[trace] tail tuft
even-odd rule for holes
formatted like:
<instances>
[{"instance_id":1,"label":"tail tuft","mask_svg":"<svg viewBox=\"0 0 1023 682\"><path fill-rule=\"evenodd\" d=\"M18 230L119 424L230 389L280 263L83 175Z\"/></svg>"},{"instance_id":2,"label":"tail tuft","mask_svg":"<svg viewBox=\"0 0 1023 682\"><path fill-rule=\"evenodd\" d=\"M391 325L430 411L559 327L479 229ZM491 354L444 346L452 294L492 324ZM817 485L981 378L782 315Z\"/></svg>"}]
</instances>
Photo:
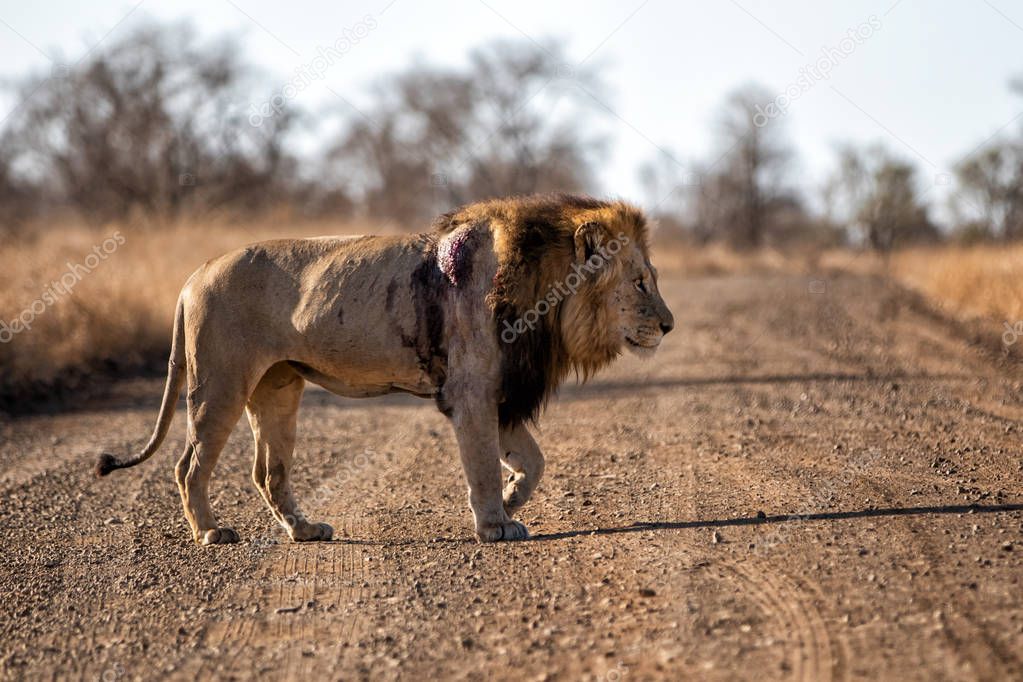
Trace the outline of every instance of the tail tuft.
<instances>
[{"instance_id":1,"label":"tail tuft","mask_svg":"<svg viewBox=\"0 0 1023 682\"><path fill-rule=\"evenodd\" d=\"M114 470L121 468L121 463L112 455L104 452L98 459L95 468L95 473L97 477L104 477Z\"/></svg>"},{"instance_id":2,"label":"tail tuft","mask_svg":"<svg viewBox=\"0 0 1023 682\"><path fill-rule=\"evenodd\" d=\"M114 470L136 466L145 461L158 450L166 435L173 417L180 392L185 379L185 364L184 303L182 294L178 300L174 324L174 334L172 342L166 383L157 423L148 443L139 454L119 459L110 454L104 453L97 460L94 470L96 477L104 477Z\"/></svg>"}]
</instances>

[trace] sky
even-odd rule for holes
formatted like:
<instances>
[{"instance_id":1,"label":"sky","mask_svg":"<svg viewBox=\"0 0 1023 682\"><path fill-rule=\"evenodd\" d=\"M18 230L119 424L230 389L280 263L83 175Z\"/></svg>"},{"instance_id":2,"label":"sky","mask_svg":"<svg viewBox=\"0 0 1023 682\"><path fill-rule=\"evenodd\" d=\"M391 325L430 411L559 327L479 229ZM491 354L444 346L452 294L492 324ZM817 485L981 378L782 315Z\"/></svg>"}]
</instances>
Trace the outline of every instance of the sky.
<instances>
[{"instance_id":1,"label":"sky","mask_svg":"<svg viewBox=\"0 0 1023 682\"><path fill-rule=\"evenodd\" d=\"M737 86L754 81L781 97L771 115L798 152L790 179L812 196L834 166L836 145L881 143L917 165L930 198L940 204L953 190L951 172L957 161L993 136L1023 129L1023 96L1010 91L1009 82L1023 73L1023 3L1000 0L891 0L834 2L735 0L702 1L634 0L583 2L476 0L372 0L351 2L243 0L107 0L24 3L0 2L1 78L57 68L145 20L189 20L203 36L237 35L248 57L269 75L271 90L288 82L297 70L308 68L318 50L348 36L347 52L297 95L295 103L314 112L333 106L358 105L368 85L414 61L456 66L464 63L468 50L495 38L558 41L571 58L566 75L579 65L599 65L609 86L599 105L611 140L598 174L604 193L645 201L638 173L641 164L666 151L683 166L711 156L716 148L714 120L724 98ZM0 99L0 118L19 104L10 96Z\"/></svg>"}]
</instances>

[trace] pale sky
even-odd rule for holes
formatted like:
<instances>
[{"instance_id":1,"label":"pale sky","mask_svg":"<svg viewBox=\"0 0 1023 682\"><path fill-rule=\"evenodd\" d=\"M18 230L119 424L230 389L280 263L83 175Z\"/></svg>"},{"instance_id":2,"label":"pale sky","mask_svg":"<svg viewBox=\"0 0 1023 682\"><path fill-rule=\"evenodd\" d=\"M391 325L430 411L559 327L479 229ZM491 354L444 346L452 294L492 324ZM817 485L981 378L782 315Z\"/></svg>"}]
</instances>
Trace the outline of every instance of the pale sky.
<instances>
[{"instance_id":1,"label":"pale sky","mask_svg":"<svg viewBox=\"0 0 1023 682\"><path fill-rule=\"evenodd\" d=\"M612 137L608 156L598 174L606 193L643 200L636 170L662 147L685 163L706 157L712 150L714 113L729 90L753 80L780 94L800 77L801 69L819 60L826 48L833 56L829 78L810 81L781 117L801 160L792 178L808 192L819 186L833 163L836 142L882 143L917 163L925 183L950 171L956 161L996 132L1018 130L1023 123L1023 97L1009 92L1009 79L1023 74L1023 4L1006 0L867 0L828 4L799 0L560 2L483 0L312 2L272 2L268 0L194 0L126 2L122 0L0 2L0 38L4 56L0 76L8 77L76 58L106 35L108 40L142 18L190 20L203 35L240 34L249 58L275 77L271 91L312 60L318 47L330 45L369 16L375 26L315 83L300 93L295 103L316 112L326 106L344 106L330 90L357 102L368 83L417 59L444 65L462 63L468 50L493 38L555 38L575 61L603 64L610 93L604 104L615 113L606 120ZM848 32L866 25L869 36L840 53ZM939 178L930 197L940 200L950 190ZM17 102L0 99L0 117L5 116Z\"/></svg>"}]
</instances>

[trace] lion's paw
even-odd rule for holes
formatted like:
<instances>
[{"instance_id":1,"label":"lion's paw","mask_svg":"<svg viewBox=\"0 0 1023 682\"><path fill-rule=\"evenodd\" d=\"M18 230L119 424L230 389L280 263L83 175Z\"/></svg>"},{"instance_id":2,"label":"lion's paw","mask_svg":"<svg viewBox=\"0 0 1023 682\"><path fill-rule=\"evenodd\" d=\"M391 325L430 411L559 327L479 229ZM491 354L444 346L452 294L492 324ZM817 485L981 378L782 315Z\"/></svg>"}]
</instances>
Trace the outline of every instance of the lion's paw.
<instances>
[{"instance_id":1,"label":"lion's paw","mask_svg":"<svg viewBox=\"0 0 1023 682\"><path fill-rule=\"evenodd\" d=\"M311 541L329 541L332 539L334 530L328 523L302 523L290 529L290 534L293 540L298 542Z\"/></svg>"},{"instance_id":2,"label":"lion's paw","mask_svg":"<svg viewBox=\"0 0 1023 682\"><path fill-rule=\"evenodd\" d=\"M477 528L476 533L481 542L491 542L526 539L529 537L529 533L525 525L517 521L509 520L509 521Z\"/></svg>"},{"instance_id":3,"label":"lion's paw","mask_svg":"<svg viewBox=\"0 0 1023 682\"><path fill-rule=\"evenodd\" d=\"M520 490L513 484L505 488L503 499L503 504L505 512L509 517L519 510L524 505L526 501Z\"/></svg>"},{"instance_id":4,"label":"lion's paw","mask_svg":"<svg viewBox=\"0 0 1023 682\"><path fill-rule=\"evenodd\" d=\"M206 530L200 542L204 545L225 544L237 543L240 539L239 535L234 529L227 527L221 527Z\"/></svg>"}]
</instances>

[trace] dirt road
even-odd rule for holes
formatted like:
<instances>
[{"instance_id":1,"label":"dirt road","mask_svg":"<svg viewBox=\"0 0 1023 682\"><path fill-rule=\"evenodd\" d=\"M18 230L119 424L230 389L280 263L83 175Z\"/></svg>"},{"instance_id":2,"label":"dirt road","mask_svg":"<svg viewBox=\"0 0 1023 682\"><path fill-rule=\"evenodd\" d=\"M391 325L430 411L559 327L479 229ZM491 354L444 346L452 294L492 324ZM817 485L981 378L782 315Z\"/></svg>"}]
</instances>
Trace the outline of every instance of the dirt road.
<instances>
[{"instance_id":1,"label":"dirt road","mask_svg":"<svg viewBox=\"0 0 1023 682\"><path fill-rule=\"evenodd\" d=\"M791 275L697 279L665 278L662 284L678 324L652 362L624 359L587 386L568 386L543 419L538 438L548 457L547 477L521 517L535 535L531 541L481 546L474 541L452 432L431 403L408 398L350 402L310 389L301 413L296 486L308 517L336 525L335 543L288 544L248 479L252 444L244 419L221 458L214 484L214 507L244 538L238 546L203 548L191 544L171 473L185 435L180 410L165 448L146 465L96 481L89 470L97 451L126 452L147 440L163 382L143 379L120 384L109 398L73 412L0 421L0 669L6 678L245 678L257 673L296 679L794 679L1018 679L1023 677L1023 433L1023 370L973 346L905 295L863 277L835 276L819 284Z\"/></svg>"}]
</instances>

